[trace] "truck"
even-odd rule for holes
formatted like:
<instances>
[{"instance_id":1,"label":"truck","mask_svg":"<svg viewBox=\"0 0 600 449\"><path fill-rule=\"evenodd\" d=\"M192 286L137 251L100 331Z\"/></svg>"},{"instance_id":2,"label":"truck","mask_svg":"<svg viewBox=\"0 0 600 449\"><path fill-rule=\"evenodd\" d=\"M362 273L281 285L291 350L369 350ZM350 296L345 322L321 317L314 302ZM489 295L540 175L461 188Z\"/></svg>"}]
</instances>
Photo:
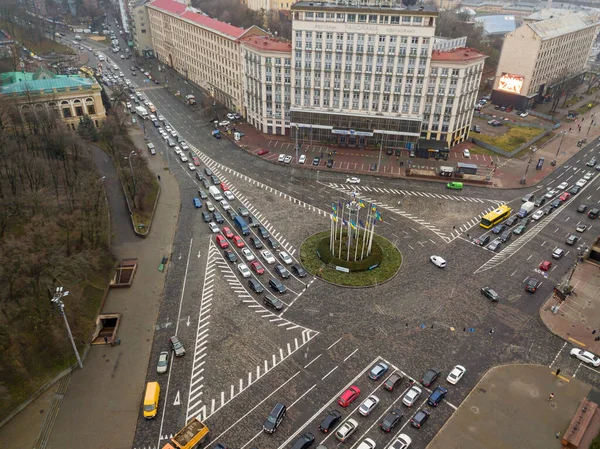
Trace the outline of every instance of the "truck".
<instances>
[{"instance_id":1,"label":"truck","mask_svg":"<svg viewBox=\"0 0 600 449\"><path fill-rule=\"evenodd\" d=\"M136 113L141 117L144 119L148 119L149 115L147 110L143 107L141 106L137 106L135 109Z\"/></svg>"},{"instance_id":2,"label":"truck","mask_svg":"<svg viewBox=\"0 0 600 449\"><path fill-rule=\"evenodd\" d=\"M517 214L518 218L523 218L527 216L535 207L534 201L533 203L529 201L525 203L524 202Z\"/></svg>"},{"instance_id":3,"label":"truck","mask_svg":"<svg viewBox=\"0 0 600 449\"><path fill-rule=\"evenodd\" d=\"M473 175L477 174L477 171L479 167L475 164L463 163L460 162L456 164L456 168L455 172L457 173L464 174L473 174Z\"/></svg>"},{"instance_id":4,"label":"truck","mask_svg":"<svg viewBox=\"0 0 600 449\"><path fill-rule=\"evenodd\" d=\"M172 437L166 445L164 445L162 449L192 449L199 448L202 442L206 441L209 433L208 427L197 418L192 418L186 425L185 427Z\"/></svg>"},{"instance_id":5,"label":"truck","mask_svg":"<svg viewBox=\"0 0 600 449\"><path fill-rule=\"evenodd\" d=\"M220 201L223 199L221 193L217 187L215 186L210 186L209 188L209 192L215 201Z\"/></svg>"},{"instance_id":6,"label":"truck","mask_svg":"<svg viewBox=\"0 0 600 449\"><path fill-rule=\"evenodd\" d=\"M249 235L250 233L248 225L242 217L238 215L236 215L234 219L234 222L236 226L243 235Z\"/></svg>"}]
</instances>

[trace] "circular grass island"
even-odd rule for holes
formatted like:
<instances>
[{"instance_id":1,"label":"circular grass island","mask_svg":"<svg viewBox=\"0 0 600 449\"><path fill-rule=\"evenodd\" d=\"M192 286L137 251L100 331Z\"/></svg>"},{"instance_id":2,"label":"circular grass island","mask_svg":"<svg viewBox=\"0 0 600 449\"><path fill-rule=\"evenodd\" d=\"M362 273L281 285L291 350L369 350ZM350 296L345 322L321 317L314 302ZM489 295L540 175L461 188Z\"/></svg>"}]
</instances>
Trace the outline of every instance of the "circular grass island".
<instances>
[{"instance_id":1,"label":"circular grass island","mask_svg":"<svg viewBox=\"0 0 600 449\"><path fill-rule=\"evenodd\" d=\"M336 285L348 287L369 287L383 283L394 277L401 267L402 261L402 256L399 250L388 240L376 234L373 238L371 255L360 260L353 261L355 253L360 258L362 247L357 248L353 245L350 249L350 262L347 258L339 259L333 256L329 249L331 233L326 231L308 237L302 244L300 250L300 259L306 270L315 276L325 281ZM342 254L347 254L348 248L342 240ZM341 242L337 239L336 246Z\"/></svg>"}]
</instances>

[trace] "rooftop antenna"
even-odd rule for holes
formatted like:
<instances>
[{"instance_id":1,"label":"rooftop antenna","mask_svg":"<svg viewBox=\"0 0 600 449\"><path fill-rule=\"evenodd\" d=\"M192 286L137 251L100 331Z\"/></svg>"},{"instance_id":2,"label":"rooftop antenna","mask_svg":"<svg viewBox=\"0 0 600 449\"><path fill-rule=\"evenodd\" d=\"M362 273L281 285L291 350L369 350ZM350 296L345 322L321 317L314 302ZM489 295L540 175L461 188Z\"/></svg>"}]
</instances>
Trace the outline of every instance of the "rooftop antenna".
<instances>
[{"instance_id":1,"label":"rooftop antenna","mask_svg":"<svg viewBox=\"0 0 600 449\"><path fill-rule=\"evenodd\" d=\"M415 5L417 2L417 0L402 0L402 4L408 9L410 9L410 7Z\"/></svg>"}]
</instances>

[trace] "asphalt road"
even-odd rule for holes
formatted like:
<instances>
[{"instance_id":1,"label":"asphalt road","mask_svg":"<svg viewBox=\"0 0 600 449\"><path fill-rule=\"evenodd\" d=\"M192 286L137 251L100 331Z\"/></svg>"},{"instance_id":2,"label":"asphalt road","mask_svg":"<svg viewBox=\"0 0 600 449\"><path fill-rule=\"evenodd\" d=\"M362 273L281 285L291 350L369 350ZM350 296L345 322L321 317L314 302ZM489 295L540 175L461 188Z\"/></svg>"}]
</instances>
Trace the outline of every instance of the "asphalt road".
<instances>
[{"instance_id":1,"label":"asphalt road","mask_svg":"<svg viewBox=\"0 0 600 449\"><path fill-rule=\"evenodd\" d=\"M580 235L589 244L600 226L575 210L580 203L600 204L598 172L575 197L541 221L530 223L524 235L515 236L495 253L474 244L471 239L485 233L478 225L479 215L505 201L517 211L524 193L544 194L564 180L571 185L586 173L585 161L600 153L595 140L540 185L516 190L494 190L469 186L462 191L449 193L440 183L362 176L357 193L378 205L384 218L377 231L395 243L404 255L400 274L380 287L356 290L339 288L309 277L283 280L289 291L280 297L286 305L281 313L264 308L260 296L252 293L234 265L225 261L209 229L192 203L200 188L207 190L167 146L149 121L145 123L148 136L180 181L183 203L162 305L157 321L148 380L159 380L162 388L159 416L150 422L140 416L134 447L161 446L193 416L199 416L208 423L213 441L235 448L288 448L299 433L308 430L328 446L338 443L333 436L322 434L316 427L331 407L360 422L358 430L344 446L353 448L366 437L374 438L378 447L388 445L399 430L411 436L414 448L424 448L489 367L504 363L557 364L567 375L577 370L579 378L598 383L597 373L582 367L567 356L571 347L548 332L538 317L538 307L568 273L577 258L577 246L567 247L563 241L579 221L592 227ZM209 166L234 192L233 206L246 205L283 247L296 257L300 243L313 232L327 228L330 204L347 197L354 187L347 184L345 174L309 170L267 162L240 149L226 139L211 138L212 124L196 110L188 107L161 86L142 81L140 76L132 80L178 133L185 138L201 161L199 171ZM437 383L449 389L446 401L434 409L425 405L426 391L412 409L400 404L403 389L390 393L366 377L373 362L385 360L395 369L418 381L431 366L443 371ZM178 335L188 351L184 358L171 359L168 374L156 375L155 361L171 335ZM274 435L261 434L261 423L278 400L288 404L288 415ZM386 435L377 426L389 409L399 407L405 415L395 432ZM363 390L358 400L345 410L334 404L338 395L351 384ZM357 417L356 408L369 394L376 394L382 402L370 417ZM404 425L419 407L429 408L433 415L420 431ZM444 378L456 363L466 366L468 372L457 386L449 385ZM491 286L501 294L501 302L492 304L480 294L481 286ZM535 295L524 291L524 282L530 275L543 282ZM428 261L432 253L446 258L448 267L440 270ZM550 254L557 245L569 251L561 260L553 260ZM255 276L265 285L273 274L271 264L263 263L268 272ZM537 266L545 259L554 262L549 272L541 272ZM116 60L126 74L131 62ZM235 228L219 204L228 227ZM245 256L230 242L240 261ZM245 244L261 259L246 237Z\"/></svg>"}]
</instances>

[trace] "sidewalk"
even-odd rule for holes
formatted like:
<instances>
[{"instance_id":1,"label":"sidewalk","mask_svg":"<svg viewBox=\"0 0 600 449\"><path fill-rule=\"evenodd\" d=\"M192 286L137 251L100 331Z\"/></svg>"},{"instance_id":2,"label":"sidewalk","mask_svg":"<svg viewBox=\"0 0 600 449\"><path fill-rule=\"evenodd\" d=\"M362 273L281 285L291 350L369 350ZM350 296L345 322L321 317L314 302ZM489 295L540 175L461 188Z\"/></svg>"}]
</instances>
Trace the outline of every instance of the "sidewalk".
<instances>
[{"instance_id":1,"label":"sidewalk","mask_svg":"<svg viewBox=\"0 0 600 449\"><path fill-rule=\"evenodd\" d=\"M89 351L82 370L74 370L55 421L47 428L43 428L46 417L51 421L53 416L49 401L55 396L56 385L39 398L2 428L0 445L8 447L37 447L74 448L82 445L91 448L131 449L134 438L153 337L156 318L163 291L166 274L157 271L162 256L171 256L173 235L176 229L181 202L178 184L174 176L164 169L164 161L158 156L150 157L147 151L141 151L142 156L148 158L150 170L161 175L161 192L153 223L148 238L132 238L131 222L126 220L113 220L113 240L112 251L116 259L138 257L138 266L132 286L128 289L111 289L103 311L123 314L118 335L122 342L121 346L93 346ZM111 216L118 215L123 205L122 192L118 186L106 185ZM115 169L112 163L101 163L97 166L102 175L106 176L105 183L115 183ZM136 148L144 149L145 141L137 128L133 137ZM47 438L46 445L35 444L39 437Z\"/></svg>"},{"instance_id":2,"label":"sidewalk","mask_svg":"<svg viewBox=\"0 0 600 449\"><path fill-rule=\"evenodd\" d=\"M574 289L573 293L561 304L558 313L553 313L551 307L561 303L551 295L540 309L540 317L548 329L554 334L591 352L596 354L600 353L600 341L593 340L600 335L600 267L594 263L584 262L578 264L570 282Z\"/></svg>"},{"instance_id":3,"label":"sidewalk","mask_svg":"<svg viewBox=\"0 0 600 449\"><path fill-rule=\"evenodd\" d=\"M506 158L494 155L472 154L470 158L463 158L462 149L474 147L471 142L465 142L451 149L448 161L437 161L433 159L411 158L408 150L402 150L400 156L382 153L380 171L376 172L370 170L371 165L379 163L379 150L357 149L325 146L317 142L311 143L303 143L301 153L306 155L307 160L304 167L309 168L315 155L321 158L320 165L323 170L332 170L324 167L328 159L334 159L334 170L353 174L375 174L390 177L404 177L406 168L411 164L413 168L430 169L448 165L453 166L458 162L473 163L488 171L495 168L490 186L500 188L519 188L532 186L540 182L576 153L584 149L576 146L578 139L587 137L588 143L600 135L600 126L592 126L588 136L588 127L593 113L600 110L598 106L578 117L577 121L564 121L554 133L567 132L557 155L561 138L556 138L535 153L519 158ZM255 154L261 149L267 149L269 153L260 157L276 164L279 153L293 156L291 164L296 164L295 141L288 136L266 135L258 131L246 122L232 123L230 127L243 132L244 136L237 145L249 152ZM208 122L215 116L211 107L205 114L202 110L202 92L189 83L185 83L183 76L168 68L159 72L157 68L157 60L141 62L142 66L158 79L172 93L180 91L183 97L187 91L195 94L198 102L197 112L203 115ZM217 104L216 112L219 119L224 121L227 111ZM591 100L587 97L574 105L569 109L577 109ZM545 161L542 170L535 170L539 157L544 157ZM584 125L581 132L577 132L577 126L580 122ZM222 132L225 137L233 141L233 135ZM556 158L557 164L554 168L551 163ZM524 176L527 184L519 183ZM559 108L559 113L565 112Z\"/></svg>"}]
</instances>

